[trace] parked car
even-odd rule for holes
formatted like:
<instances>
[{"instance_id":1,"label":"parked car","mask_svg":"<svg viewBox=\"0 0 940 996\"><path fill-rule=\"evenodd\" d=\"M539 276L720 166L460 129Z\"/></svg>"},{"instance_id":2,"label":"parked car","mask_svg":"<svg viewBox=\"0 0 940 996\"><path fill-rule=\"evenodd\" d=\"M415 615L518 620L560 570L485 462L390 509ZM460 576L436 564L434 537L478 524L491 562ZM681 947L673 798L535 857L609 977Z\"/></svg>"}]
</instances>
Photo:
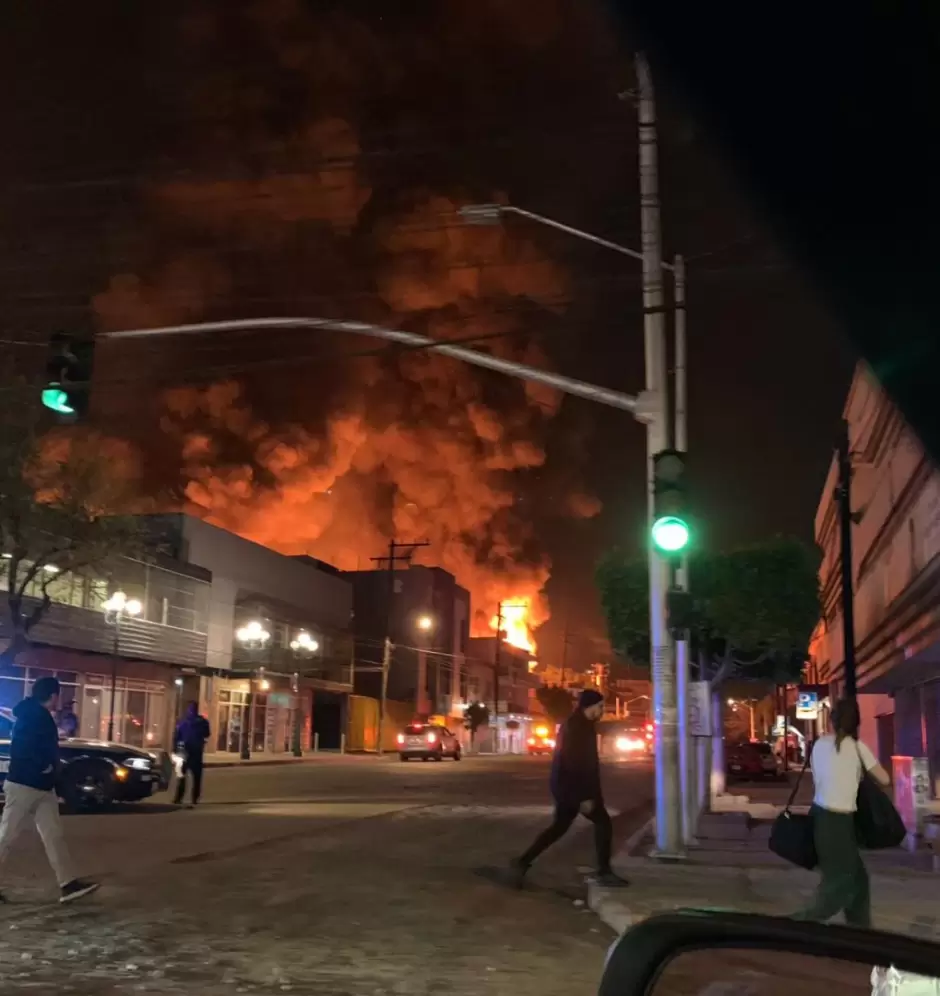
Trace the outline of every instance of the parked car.
<instances>
[{"instance_id":1,"label":"parked car","mask_svg":"<svg viewBox=\"0 0 940 996\"><path fill-rule=\"evenodd\" d=\"M725 745L725 756L726 776L731 780L782 778L782 765L771 744L763 742L746 742Z\"/></svg>"},{"instance_id":2,"label":"parked car","mask_svg":"<svg viewBox=\"0 0 940 996\"><path fill-rule=\"evenodd\" d=\"M104 808L114 802L138 802L168 788L172 767L164 751L150 751L116 743L70 738L60 740L59 749L61 765L56 787L58 796L72 809ZM10 709L3 707L0 711L0 789L4 783L9 769L12 732L15 717Z\"/></svg>"},{"instance_id":3,"label":"parked car","mask_svg":"<svg viewBox=\"0 0 940 996\"><path fill-rule=\"evenodd\" d=\"M461 746L457 737L445 727L439 725L423 723L412 723L397 738L399 755L402 762L417 758L426 761L430 760L441 761L447 756L458 762L462 755Z\"/></svg>"}]
</instances>

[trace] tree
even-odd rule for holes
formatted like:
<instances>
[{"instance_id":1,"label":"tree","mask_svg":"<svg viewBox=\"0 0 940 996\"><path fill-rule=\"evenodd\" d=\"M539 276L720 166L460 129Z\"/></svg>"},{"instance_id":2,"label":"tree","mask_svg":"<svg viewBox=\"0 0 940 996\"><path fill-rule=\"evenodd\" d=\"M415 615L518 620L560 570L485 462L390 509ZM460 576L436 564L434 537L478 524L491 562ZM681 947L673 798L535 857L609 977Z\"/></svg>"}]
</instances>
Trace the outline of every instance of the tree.
<instances>
[{"instance_id":1,"label":"tree","mask_svg":"<svg viewBox=\"0 0 940 996\"><path fill-rule=\"evenodd\" d=\"M572 694L566 689L560 686L542 686L536 689L536 696L548 716L556 725L562 723L571 713L573 706Z\"/></svg>"},{"instance_id":2,"label":"tree","mask_svg":"<svg viewBox=\"0 0 940 996\"><path fill-rule=\"evenodd\" d=\"M470 732L471 746L474 743L476 734L479 729L488 725L490 718L490 713L488 707L484 704L480 702L474 702L466 707L464 715L464 722L465 728Z\"/></svg>"},{"instance_id":3,"label":"tree","mask_svg":"<svg viewBox=\"0 0 940 996\"><path fill-rule=\"evenodd\" d=\"M690 590L692 595L693 639L699 658L705 661L713 685L733 676L782 683L799 679L812 631L819 619L818 558L816 552L798 540L780 537L722 554L694 554L690 559ZM613 648L637 663L650 663L647 566L614 550L603 559L596 574Z\"/></svg>"},{"instance_id":4,"label":"tree","mask_svg":"<svg viewBox=\"0 0 940 996\"><path fill-rule=\"evenodd\" d=\"M32 384L17 383L4 385L5 414L0 426L0 585L5 591L3 630L9 642L0 655L0 667L9 667L30 643L31 634L53 604L54 587L72 575L101 570L115 554L139 555L142 549L139 520L129 513L132 507L132 455L121 443L84 428L49 427L48 415L39 402L39 390Z\"/></svg>"}]
</instances>

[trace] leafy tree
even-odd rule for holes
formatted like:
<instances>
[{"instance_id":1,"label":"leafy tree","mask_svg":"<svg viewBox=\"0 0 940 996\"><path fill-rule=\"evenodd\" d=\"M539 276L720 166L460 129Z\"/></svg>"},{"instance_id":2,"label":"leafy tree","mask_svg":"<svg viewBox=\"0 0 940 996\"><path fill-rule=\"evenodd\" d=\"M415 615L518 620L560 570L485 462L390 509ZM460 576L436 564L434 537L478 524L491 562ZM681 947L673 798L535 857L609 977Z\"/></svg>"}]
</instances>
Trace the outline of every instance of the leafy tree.
<instances>
[{"instance_id":1,"label":"leafy tree","mask_svg":"<svg viewBox=\"0 0 940 996\"><path fill-rule=\"evenodd\" d=\"M797 540L781 537L721 554L697 553L690 558L690 590L692 595L693 637L700 658L707 663L710 679L716 684L731 676L782 682L797 680L807 652L810 635L819 618L818 558L814 550ZM611 641L617 651L638 663L650 663L648 612L648 571L646 563L627 558L619 551L611 551L598 566L597 577Z\"/></svg>"},{"instance_id":2,"label":"leafy tree","mask_svg":"<svg viewBox=\"0 0 940 996\"><path fill-rule=\"evenodd\" d=\"M470 733L471 745L474 743L477 731L481 728L487 726L490 720L490 713L488 707L484 704L480 702L475 702L467 706L464 713L464 723L465 727Z\"/></svg>"},{"instance_id":3,"label":"leafy tree","mask_svg":"<svg viewBox=\"0 0 940 996\"><path fill-rule=\"evenodd\" d=\"M536 696L549 718L556 724L563 722L571 713L573 706L572 694L566 689L560 686L542 686L536 689Z\"/></svg>"},{"instance_id":4,"label":"leafy tree","mask_svg":"<svg viewBox=\"0 0 940 996\"><path fill-rule=\"evenodd\" d=\"M31 642L31 634L52 606L54 588L71 574L95 573L117 554L139 555L142 549L138 520L131 513L131 455L121 444L84 429L50 427L47 414L39 402L39 391L34 385L17 383L4 385L5 414L0 426L0 588L6 589L2 615L7 646L0 654L0 667L9 667Z\"/></svg>"}]
</instances>

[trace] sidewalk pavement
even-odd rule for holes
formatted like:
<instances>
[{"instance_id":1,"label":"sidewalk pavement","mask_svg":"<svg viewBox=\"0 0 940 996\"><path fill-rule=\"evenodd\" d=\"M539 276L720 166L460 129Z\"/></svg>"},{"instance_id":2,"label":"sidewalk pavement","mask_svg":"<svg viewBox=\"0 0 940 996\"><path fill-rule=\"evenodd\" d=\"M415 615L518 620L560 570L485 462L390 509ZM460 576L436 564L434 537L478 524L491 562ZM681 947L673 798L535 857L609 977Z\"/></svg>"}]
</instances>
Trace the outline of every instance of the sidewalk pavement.
<instances>
[{"instance_id":1,"label":"sidewalk pavement","mask_svg":"<svg viewBox=\"0 0 940 996\"><path fill-rule=\"evenodd\" d=\"M683 907L702 907L781 915L797 912L807 904L817 883L818 875L789 865L768 850L771 824L789 797L787 784L754 790L750 796L728 795L700 819L697 844L689 849L687 858L669 862L649 857L654 843L652 820L632 838L614 860L614 868L632 883L628 889L607 890L591 886L588 903L612 929L621 931L653 914ZM940 939L940 879L933 874L930 853L897 850L866 853L865 859L870 873L875 926L887 930ZM812 798L812 786L802 786L793 810L807 808Z\"/></svg>"}]
</instances>

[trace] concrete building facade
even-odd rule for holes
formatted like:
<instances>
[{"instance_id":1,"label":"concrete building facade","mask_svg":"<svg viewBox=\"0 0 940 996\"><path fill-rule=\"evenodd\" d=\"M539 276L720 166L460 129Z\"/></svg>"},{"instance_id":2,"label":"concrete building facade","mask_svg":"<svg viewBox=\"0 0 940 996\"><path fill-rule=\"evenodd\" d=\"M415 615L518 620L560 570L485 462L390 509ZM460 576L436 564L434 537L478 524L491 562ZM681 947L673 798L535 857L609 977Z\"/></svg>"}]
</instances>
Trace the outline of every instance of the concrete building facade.
<instances>
[{"instance_id":1,"label":"concrete building facade","mask_svg":"<svg viewBox=\"0 0 940 996\"><path fill-rule=\"evenodd\" d=\"M852 453L853 565L855 636L858 695L863 718L862 735L889 768L892 754L928 758L934 782L940 781L940 473L870 371L859 365L845 407ZM834 497L838 470L833 462L826 480L815 521L816 540L823 554L820 576L824 614L812 640L811 667L816 680L830 685L833 699L844 688L844 656L838 512Z\"/></svg>"}]
</instances>

